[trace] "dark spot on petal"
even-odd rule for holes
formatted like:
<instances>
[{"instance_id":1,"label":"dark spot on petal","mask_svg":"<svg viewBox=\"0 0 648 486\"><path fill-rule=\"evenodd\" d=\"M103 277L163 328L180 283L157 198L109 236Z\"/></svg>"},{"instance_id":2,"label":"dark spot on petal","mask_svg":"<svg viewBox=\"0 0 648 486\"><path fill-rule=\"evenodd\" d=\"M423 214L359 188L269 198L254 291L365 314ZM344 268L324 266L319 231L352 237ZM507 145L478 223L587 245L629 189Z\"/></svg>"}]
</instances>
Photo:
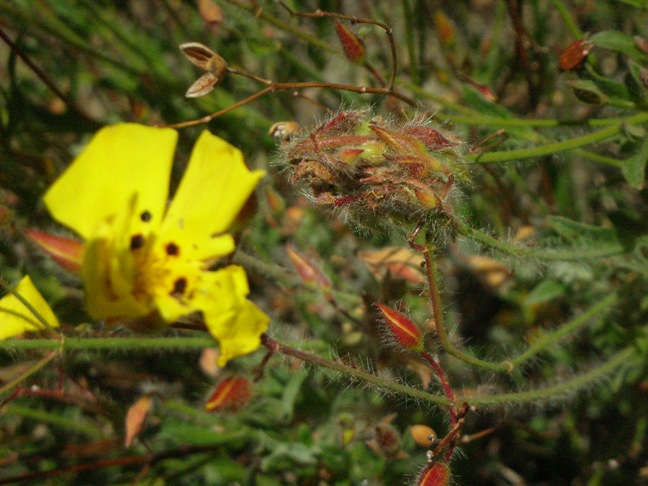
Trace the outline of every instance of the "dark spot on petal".
<instances>
[{"instance_id":1,"label":"dark spot on petal","mask_svg":"<svg viewBox=\"0 0 648 486\"><path fill-rule=\"evenodd\" d=\"M144 244L144 239L143 235L139 234L138 234L131 236L130 248L131 250L135 250L141 248Z\"/></svg>"},{"instance_id":2,"label":"dark spot on petal","mask_svg":"<svg viewBox=\"0 0 648 486\"><path fill-rule=\"evenodd\" d=\"M178 297L182 296L185 291L187 286L187 282L186 278L182 277L179 277L174 283L174 287L170 295L175 296L173 297Z\"/></svg>"},{"instance_id":3,"label":"dark spot on petal","mask_svg":"<svg viewBox=\"0 0 648 486\"><path fill-rule=\"evenodd\" d=\"M175 256L179 255L180 249L175 243L172 242L167 244L165 248L167 255L171 256Z\"/></svg>"},{"instance_id":4,"label":"dark spot on petal","mask_svg":"<svg viewBox=\"0 0 648 486\"><path fill-rule=\"evenodd\" d=\"M147 222L151 221L152 217L152 215L149 211L145 211L141 213L140 217L143 222Z\"/></svg>"}]
</instances>

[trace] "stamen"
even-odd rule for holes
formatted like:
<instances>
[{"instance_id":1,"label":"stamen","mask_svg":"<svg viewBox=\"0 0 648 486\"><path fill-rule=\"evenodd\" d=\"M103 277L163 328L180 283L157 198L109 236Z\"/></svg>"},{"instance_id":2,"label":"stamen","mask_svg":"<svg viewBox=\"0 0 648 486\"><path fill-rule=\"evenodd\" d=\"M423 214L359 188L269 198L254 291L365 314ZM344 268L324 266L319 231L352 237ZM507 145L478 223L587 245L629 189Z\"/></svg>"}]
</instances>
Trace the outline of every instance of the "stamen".
<instances>
[{"instance_id":1,"label":"stamen","mask_svg":"<svg viewBox=\"0 0 648 486\"><path fill-rule=\"evenodd\" d=\"M136 234L131 237L130 248L131 250L135 250L141 248L144 244L144 238L142 234Z\"/></svg>"},{"instance_id":2,"label":"stamen","mask_svg":"<svg viewBox=\"0 0 648 486\"><path fill-rule=\"evenodd\" d=\"M174 283L174 287L170 295L177 297L182 296L187 286L187 282L186 278L182 277L177 279Z\"/></svg>"},{"instance_id":3,"label":"stamen","mask_svg":"<svg viewBox=\"0 0 648 486\"><path fill-rule=\"evenodd\" d=\"M175 256L179 255L180 249L178 245L172 242L167 244L165 248L167 255L171 256Z\"/></svg>"}]
</instances>

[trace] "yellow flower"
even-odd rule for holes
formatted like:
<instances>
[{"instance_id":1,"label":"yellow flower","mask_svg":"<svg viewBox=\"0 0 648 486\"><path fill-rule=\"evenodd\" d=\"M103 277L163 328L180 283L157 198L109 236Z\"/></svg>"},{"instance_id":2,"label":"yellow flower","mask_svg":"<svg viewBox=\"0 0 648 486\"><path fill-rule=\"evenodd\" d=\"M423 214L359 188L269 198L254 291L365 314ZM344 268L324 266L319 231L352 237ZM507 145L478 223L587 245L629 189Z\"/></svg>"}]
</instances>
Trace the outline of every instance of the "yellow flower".
<instances>
[{"instance_id":1,"label":"yellow flower","mask_svg":"<svg viewBox=\"0 0 648 486\"><path fill-rule=\"evenodd\" d=\"M0 301L0 340L2 340L22 334L25 332L32 332L45 330L45 327L19 299L14 294L6 294ZM19 283L15 289L15 292L28 302L52 328L59 327L59 323L54 313L32 282L29 276L25 276Z\"/></svg>"},{"instance_id":2,"label":"yellow flower","mask_svg":"<svg viewBox=\"0 0 648 486\"><path fill-rule=\"evenodd\" d=\"M264 174L260 171L249 172L239 150L205 130L199 138L193 150L185 174L168 209L167 201L174 150L178 135L176 131L133 124L121 124L101 129L62 176L53 184L44 197L45 204L54 218L75 231L84 239L83 277L88 311L94 318L112 320L132 320L158 313L166 323L170 323L185 315L201 311L210 332L221 344L220 366L230 359L253 351L260 345L260 335L267 329L268 317L246 298L249 292L246 274L240 266L231 265L210 272L211 265L234 250L235 243L228 229Z\"/></svg>"}]
</instances>

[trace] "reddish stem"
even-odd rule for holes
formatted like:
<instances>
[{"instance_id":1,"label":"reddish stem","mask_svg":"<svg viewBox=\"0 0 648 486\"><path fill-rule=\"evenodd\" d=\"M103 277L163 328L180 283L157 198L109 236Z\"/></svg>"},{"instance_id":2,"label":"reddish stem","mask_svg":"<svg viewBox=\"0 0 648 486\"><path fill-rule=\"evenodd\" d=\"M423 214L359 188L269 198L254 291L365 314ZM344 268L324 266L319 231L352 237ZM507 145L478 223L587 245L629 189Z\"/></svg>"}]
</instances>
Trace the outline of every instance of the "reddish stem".
<instances>
[{"instance_id":1,"label":"reddish stem","mask_svg":"<svg viewBox=\"0 0 648 486\"><path fill-rule=\"evenodd\" d=\"M450 421L453 428L457 423L457 415L455 405L454 406L455 401L454 394L442 368L426 350L422 350L421 354L426 361L430 364L435 371L443 388L445 395L451 403L450 408Z\"/></svg>"}]
</instances>

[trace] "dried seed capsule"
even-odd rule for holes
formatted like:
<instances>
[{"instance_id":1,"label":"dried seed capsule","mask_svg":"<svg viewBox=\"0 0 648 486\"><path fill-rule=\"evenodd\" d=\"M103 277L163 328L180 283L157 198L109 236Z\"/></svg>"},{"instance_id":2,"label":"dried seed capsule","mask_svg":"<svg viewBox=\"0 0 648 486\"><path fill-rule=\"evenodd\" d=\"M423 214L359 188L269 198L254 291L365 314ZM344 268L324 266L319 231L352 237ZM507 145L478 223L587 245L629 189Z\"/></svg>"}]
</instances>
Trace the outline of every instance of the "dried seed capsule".
<instances>
[{"instance_id":1,"label":"dried seed capsule","mask_svg":"<svg viewBox=\"0 0 648 486\"><path fill-rule=\"evenodd\" d=\"M426 118L418 117L406 122L384 119L366 110L342 112L312 130L303 130L288 143L282 145L280 159L291 172L291 182L302 187L311 201L343 212L348 219L365 227L384 228L393 224L418 223L422 220L444 219L453 214L452 205L457 182L466 182L468 178L467 166L464 162L462 142L454 134L435 126Z\"/></svg>"}]
</instances>

